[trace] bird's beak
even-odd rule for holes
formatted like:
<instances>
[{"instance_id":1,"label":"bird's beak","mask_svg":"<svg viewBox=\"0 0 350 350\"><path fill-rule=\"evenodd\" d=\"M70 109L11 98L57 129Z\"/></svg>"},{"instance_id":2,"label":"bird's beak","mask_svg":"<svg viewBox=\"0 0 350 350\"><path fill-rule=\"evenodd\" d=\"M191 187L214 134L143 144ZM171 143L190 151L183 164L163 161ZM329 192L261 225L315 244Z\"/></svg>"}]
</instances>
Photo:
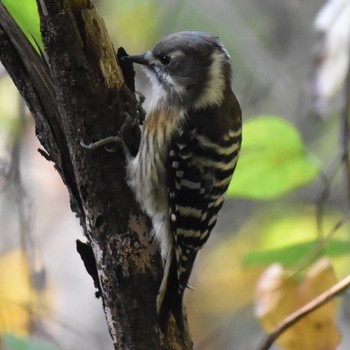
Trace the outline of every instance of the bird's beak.
<instances>
[{"instance_id":1,"label":"bird's beak","mask_svg":"<svg viewBox=\"0 0 350 350\"><path fill-rule=\"evenodd\" d=\"M144 65L148 65L149 63L147 59L145 58L145 54L141 54L143 55L126 56L121 57L122 60L124 61L128 61L130 62L139 64Z\"/></svg>"}]
</instances>

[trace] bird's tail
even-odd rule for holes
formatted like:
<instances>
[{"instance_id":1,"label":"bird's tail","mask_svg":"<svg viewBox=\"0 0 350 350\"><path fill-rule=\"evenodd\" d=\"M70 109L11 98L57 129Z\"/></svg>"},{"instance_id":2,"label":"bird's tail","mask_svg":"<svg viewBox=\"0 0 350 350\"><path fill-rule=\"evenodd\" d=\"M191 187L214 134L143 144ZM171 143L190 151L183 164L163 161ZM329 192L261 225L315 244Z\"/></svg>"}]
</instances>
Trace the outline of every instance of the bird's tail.
<instances>
[{"instance_id":1,"label":"bird's tail","mask_svg":"<svg viewBox=\"0 0 350 350\"><path fill-rule=\"evenodd\" d=\"M184 290L179 289L179 284L177 270L177 265L176 261L175 254L172 252L169 258L165 262L163 278L162 280L157 299L157 307L158 321L161 329L163 333L166 333L170 314L170 312L173 314L179 329L183 330L184 327L183 322L183 308L182 304L183 294Z\"/></svg>"},{"instance_id":2,"label":"bird's tail","mask_svg":"<svg viewBox=\"0 0 350 350\"><path fill-rule=\"evenodd\" d=\"M163 277L157 299L157 307L158 319L161 330L166 334L170 313L172 313L176 321L178 327L180 331L184 331L183 306L183 295L189 279L197 252L198 251L193 251L188 255L186 260L182 259L180 263L177 260L173 250L170 257L166 260Z\"/></svg>"}]
</instances>

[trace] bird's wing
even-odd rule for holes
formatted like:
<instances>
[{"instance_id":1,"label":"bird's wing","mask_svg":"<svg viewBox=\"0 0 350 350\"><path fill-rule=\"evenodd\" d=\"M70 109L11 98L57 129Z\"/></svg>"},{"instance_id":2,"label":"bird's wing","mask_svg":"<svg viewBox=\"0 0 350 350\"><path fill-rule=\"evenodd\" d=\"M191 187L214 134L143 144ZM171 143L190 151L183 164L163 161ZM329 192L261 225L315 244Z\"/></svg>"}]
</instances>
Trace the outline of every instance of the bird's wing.
<instances>
[{"instance_id":1,"label":"bird's wing","mask_svg":"<svg viewBox=\"0 0 350 350\"><path fill-rule=\"evenodd\" d=\"M169 146L166 168L170 227L172 235L174 250L166 263L164 274L157 305L160 324L166 324L169 312L172 311L180 328L183 322L182 311L182 299L184 290L187 286L197 252L206 241L216 223L217 215L223 203L223 197L229 184L237 162L241 140L241 130L240 109L234 104L226 109L214 107L209 111L192 112L188 117L182 127L175 133ZM210 128L210 118L219 118L225 122L216 129Z\"/></svg>"}]
</instances>

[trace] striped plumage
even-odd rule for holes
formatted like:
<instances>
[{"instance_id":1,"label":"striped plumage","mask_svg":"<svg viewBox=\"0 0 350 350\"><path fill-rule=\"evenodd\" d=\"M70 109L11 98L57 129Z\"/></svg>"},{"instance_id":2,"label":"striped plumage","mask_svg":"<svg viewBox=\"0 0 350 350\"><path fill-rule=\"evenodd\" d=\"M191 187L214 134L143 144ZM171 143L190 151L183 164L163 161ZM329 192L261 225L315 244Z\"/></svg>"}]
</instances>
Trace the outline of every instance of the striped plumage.
<instances>
[{"instance_id":1,"label":"striped plumage","mask_svg":"<svg viewBox=\"0 0 350 350\"><path fill-rule=\"evenodd\" d=\"M183 294L188 282L197 253L207 240L216 222L217 215L223 203L223 197L229 184L237 162L241 141L241 113L239 105L231 89L231 66L228 54L216 37L207 34L194 32L184 32L174 34L164 39L151 51L142 56L128 56L131 61L144 64L153 84L154 92L145 124L138 153L135 158L131 159L128 166L128 181L144 211L152 218L154 235L160 244L162 257L164 261L164 274L157 300L157 310L161 329L166 330L170 311L173 313L179 327L183 327L182 304Z\"/></svg>"}]
</instances>

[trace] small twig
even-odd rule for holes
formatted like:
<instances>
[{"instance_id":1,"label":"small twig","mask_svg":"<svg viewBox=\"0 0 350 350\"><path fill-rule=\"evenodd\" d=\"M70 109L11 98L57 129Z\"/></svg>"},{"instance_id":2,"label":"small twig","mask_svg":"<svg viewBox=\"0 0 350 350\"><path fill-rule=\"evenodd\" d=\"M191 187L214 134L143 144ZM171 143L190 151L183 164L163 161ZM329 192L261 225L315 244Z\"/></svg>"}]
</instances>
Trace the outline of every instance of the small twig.
<instances>
[{"instance_id":1,"label":"small twig","mask_svg":"<svg viewBox=\"0 0 350 350\"><path fill-rule=\"evenodd\" d=\"M294 267L292 275L295 275L302 270L318 257L319 255L322 251L327 243L331 240L334 235L350 218L350 209L331 229L320 241L318 241L316 245L311 252L303 257Z\"/></svg>"},{"instance_id":2,"label":"small twig","mask_svg":"<svg viewBox=\"0 0 350 350\"><path fill-rule=\"evenodd\" d=\"M316 218L318 235L321 239L324 236L323 217L325 206L330 194L330 190L334 179L340 169L342 165L342 156L339 151L332 159L331 163L329 164L328 169L321 172L320 179L323 184L323 188L320 195L318 197L317 201L316 214Z\"/></svg>"},{"instance_id":3,"label":"small twig","mask_svg":"<svg viewBox=\"0 0 350 350\"><path fill-rule=\"evenodd\" d=\"M350 206L350 158L348 146L349 144L350 129L349 124L350 102L350 64L349 64L346 78L344 86L344 107L340 116L341 126L341 143L342 161L344 165L345 177L348 202Z\"/></svg>"},{"instance_id":4,"label":"small twig","mask_svg":"<svg viewBox=\"0 0 350 350\"><path fill-rule=\"evenodd\" d=\"M314 299L290 315L283 320L267 337L259 348L259 350L268 350L277 338L286 330L313 311L317 309L325 304L331 300L336 296L347 289L350 285L350 274L348 276Z\"/></svg>"}]
</instances>

